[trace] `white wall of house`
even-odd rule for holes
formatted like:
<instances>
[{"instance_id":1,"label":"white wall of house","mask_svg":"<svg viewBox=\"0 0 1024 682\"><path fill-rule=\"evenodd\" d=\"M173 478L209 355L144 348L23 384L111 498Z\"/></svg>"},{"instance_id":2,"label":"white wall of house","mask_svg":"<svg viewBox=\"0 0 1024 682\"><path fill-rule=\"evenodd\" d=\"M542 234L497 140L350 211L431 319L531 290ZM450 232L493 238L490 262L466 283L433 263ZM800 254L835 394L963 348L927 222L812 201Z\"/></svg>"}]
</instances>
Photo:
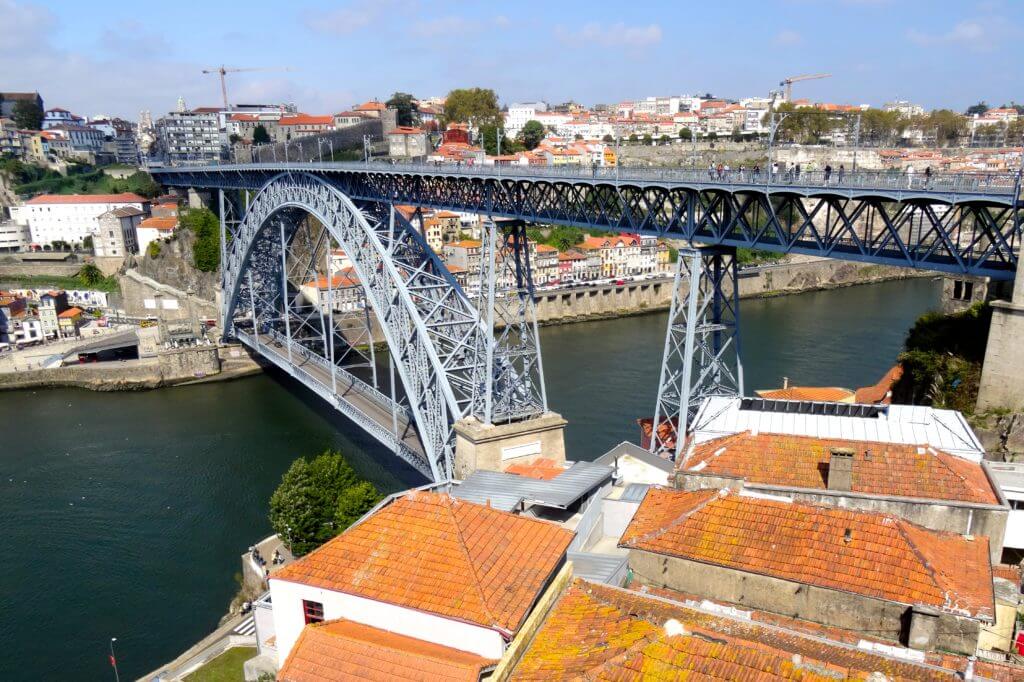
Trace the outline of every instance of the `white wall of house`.
<instances>
[{"instance_id":1,"label":"white wall of house","mask_svg":"<svg viewBox=\"0 0 1024 682\"><path fill-rule=\"evenodd\" d=\"M131 203L121 202L98 202L88 201L80 203L31 203L11 208L12 218L17 222L29 226L32 241L37 244L46 245L59 240L72 244L81 242L98 228L98 217L102 214L114 209L127 206L144 210L144 204L140 202Z\"/></svg>"},{"instance_id":2,"label":"white wall of house","mask_svg":"<svg viewBox=\"0 0 1024 682\"><path fill-rule=\"evenodd\" d=\"M272 578L269 582L273 608L279 666L283 664L305 625L303 599L323 604L324 620L343 618L418 639L469 652L491 659L501 659L506 644L500 633L494 630L398 606L330 590Z\"/></svg>"}]
</instances>

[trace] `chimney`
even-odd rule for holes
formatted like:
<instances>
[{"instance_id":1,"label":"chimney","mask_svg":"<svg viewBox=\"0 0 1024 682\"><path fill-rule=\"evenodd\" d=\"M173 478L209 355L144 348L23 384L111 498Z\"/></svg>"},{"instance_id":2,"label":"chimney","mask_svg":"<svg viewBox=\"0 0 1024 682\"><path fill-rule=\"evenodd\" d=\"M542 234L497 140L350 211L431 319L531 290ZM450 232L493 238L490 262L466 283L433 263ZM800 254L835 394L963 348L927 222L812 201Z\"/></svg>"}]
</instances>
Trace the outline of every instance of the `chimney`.
<instances>
[{"instance_id":1,"label":"chimney","mask_svg":"<svg viewBox=\"0 0 1024 682\"><path fill-rule=\"evenodd\" d=\"M830 459L827 480L827 489L837 491L850 491L852 484L852 468L854 453L854 449L844 448L832 448L830 451Z\"/></svg>"},{"instance_id":2,"label":"chimney","mask_svg":"<svg viewBox=\"0 0 1024 682\"><path fill-rule=\"evenodd\" d=\"M783 382L782 388L784 389L788 389L789 385L789 377L783 375L782 380L782 384Z\"/></svg>"}]
</instances>

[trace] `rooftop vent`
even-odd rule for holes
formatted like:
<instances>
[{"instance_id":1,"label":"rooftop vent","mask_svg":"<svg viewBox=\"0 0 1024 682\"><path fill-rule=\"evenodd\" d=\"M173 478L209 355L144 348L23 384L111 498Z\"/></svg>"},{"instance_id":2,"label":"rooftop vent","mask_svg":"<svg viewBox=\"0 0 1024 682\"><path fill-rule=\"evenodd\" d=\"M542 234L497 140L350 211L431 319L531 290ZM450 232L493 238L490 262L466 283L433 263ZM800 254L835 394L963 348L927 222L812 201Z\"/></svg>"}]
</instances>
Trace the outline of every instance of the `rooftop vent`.
<instances>
[{"instance_id":1,"label":"rooftop vent","mask_svg":"<svg viewBox=\"0 0 1024 682\"><path fill-rule=\"evenodd\" d=\"M836 447L830 450L830 458L827 479L827 489L837 491L850 491L852 487L852 469L854 454L854 449Z\"/></svg>"}]
</instances>

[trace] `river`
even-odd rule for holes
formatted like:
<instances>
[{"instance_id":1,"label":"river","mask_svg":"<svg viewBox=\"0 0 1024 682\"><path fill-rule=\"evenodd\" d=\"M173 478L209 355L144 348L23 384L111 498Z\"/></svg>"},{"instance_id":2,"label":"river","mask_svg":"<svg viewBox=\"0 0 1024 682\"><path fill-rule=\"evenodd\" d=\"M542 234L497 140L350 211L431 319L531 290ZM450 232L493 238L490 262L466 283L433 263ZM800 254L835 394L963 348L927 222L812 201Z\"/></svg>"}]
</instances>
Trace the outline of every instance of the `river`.
<instances>
[{"instance_id":1,"label":"river","mask_svg":"<svg viewBox=\"0 0 1024 682\"><path fill-rule=\"evenodd\" d=\"M388 492L423 482L411 471L289 379L265 375L237 381L140 393L93 393L76 389L0 393L0 412L6 425L0 450L0 534L5 558L0 580L0 639L4 644L0 680L112 679L107 650L109 638L116 636L121 679L133 679L178 655L214 628L236 590L233 574L239 570L239 556L251 541L268 534L267 501L285 469L297 457L333 447L343 450L360 472ZM914 318L938 305L941 285L933 280L911 280L742 302L743 353L747 390L779 386L783 374L799 384L857 386L874 383L892 363ZM542 346L550 406L568 418L567 451L572 459L594 459L618 442L638 437L634 419L652 412L666 323L665 313L542 329Z\"/></svg>"}]
</instances>

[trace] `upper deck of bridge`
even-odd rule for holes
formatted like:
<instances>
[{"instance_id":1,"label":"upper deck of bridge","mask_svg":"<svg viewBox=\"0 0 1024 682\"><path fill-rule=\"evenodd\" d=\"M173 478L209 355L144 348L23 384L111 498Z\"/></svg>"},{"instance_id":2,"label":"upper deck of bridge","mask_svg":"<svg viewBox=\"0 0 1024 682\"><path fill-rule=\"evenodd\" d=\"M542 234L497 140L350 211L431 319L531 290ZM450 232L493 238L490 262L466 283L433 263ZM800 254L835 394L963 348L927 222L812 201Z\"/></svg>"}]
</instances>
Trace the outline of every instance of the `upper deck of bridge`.
<instances>
[{"instance_id":1,"label":"upper deck of bridge","mask_svg":"<svg viewBox=\"0 0 1024 682\"><path fill-rule=\"evenodd\" d=\"M854 198L871 196L897 201L929 201L946 204L973 203L1008 206L1021 205L1021 173L960 172L956 173L935 173L862 170L840 174L836 169L829 176L823 171L756 173L749 169L719 173L716 169L549 166L490 165L369 162L265 162L265 163L151 167L149 171L167 185L203 188L234 187L256 189L281 172L309 172L319 174L382 174L485 181L627 186L704 191L779 193L810 197L827 195Z\"/></svg>"}]
</instances>

